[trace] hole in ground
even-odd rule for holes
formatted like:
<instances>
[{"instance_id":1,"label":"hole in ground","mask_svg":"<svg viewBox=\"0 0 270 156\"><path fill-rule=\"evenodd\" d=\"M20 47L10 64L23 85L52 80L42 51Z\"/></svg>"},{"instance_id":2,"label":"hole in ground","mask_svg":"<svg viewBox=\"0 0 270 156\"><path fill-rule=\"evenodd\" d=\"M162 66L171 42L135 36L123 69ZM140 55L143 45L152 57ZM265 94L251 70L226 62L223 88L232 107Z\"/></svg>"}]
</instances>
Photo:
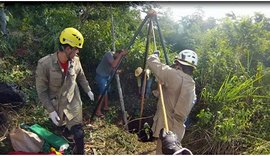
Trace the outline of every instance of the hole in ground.
<instances>
[{"instance_id":1,"label":"hole in ground","mask_svg":"<svg viewBox=\"0 0 270 156\"><path fill-rule=\"evenodd\" d=\"M151 129L153 122L153 116L149 116L151 117L145 117L134 119L129 122L128 123L128 131L131 133L136 133L138 137L138 140L144 142L150 142L154 141L153 133ZM139 130L139 125L141 121L141 127Z\"/></svg>"}]
</instances>

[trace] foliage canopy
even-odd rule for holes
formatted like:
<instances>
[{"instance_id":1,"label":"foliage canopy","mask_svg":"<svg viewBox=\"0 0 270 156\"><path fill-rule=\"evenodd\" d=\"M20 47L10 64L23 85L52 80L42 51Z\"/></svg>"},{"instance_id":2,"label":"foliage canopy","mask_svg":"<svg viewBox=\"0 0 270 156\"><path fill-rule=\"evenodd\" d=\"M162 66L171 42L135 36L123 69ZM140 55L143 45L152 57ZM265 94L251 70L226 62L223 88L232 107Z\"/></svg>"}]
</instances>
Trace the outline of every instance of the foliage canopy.
<instances>
[{"instance_id":1,"label":"foliage canopy","mask_svg":"<svg viewBox=\"0 0 270 156\"><path fill-rule=\"evenodd\" d=\"M195 154L269 154L270 115L270 85L269 81L270 69L270 18L256 12L253 16L239 17L228 14L225 18L219 20L212 18L204 19L203 13L199 11L192 15L186 16L176 22L170 19L170 14L158 14L158 18L164 37L169 56L172 62L175 55L183 49L191 49L197 52L199 57L199 64L194 76L196 82L197 102L191 113L192 124L189 128L183 143L193 150ZM79 55L91 87L96 85L94 81L96 67L104 53L112 48L111 15L114 19L116 49L121 49L126 47L142 21L139 8L147 9L153 7L160 7L153 3L135 2L112 3L84 2L28 3L6 3L9 19L8 24L9 38L0 37L0 43L1 64L0 76L1 82L16 83L21 85L28 98L29 108L38 105L34 81L34 72L38 59L57 50L59 33L66 27L74 27L81 31L85 39L85 44ZM133 73L136 67L143 65L146 38L144 29L130 50L129 54L120 67L125 71L121 76L124 94L129 97L135 94L137 88L132 86L136 83ZM114 130L112 135L117 136L118 141L128 141ZM35 115L45 116L40 107ZM199 135L201 139L196 143L191 144L192 140L196 140ZM136 151L134 146L125 147L132 151ZM134 112L128 112L131 116L135 116ZM129 152L120 152L126 154L133 154ZM39 118L41 123L45 118ZM85 96L82 100L87 103ZM30 119L34 122L37 117Z\"/></svg>"}]
</instances>

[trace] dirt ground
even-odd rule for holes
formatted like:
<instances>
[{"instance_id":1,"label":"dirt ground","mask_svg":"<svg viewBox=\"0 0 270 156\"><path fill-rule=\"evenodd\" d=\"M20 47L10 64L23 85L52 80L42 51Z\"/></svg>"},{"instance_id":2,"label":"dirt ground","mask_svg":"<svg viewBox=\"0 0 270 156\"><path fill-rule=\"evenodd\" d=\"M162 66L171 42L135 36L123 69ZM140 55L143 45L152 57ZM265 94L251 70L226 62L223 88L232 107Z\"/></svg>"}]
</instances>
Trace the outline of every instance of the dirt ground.
<instances>
[{"instance_id":1,"label":"dirt ground","mask_svg":"<svg viewBox=\"0 0 270 156\"><path fill-rule=\"evenodd\" d=\"M135 118L133 114L129 113L128 118L129 127L130 131L126 129L122 119L121 112L120 108L117 106L118 102L111 105L111 110L106 113L106 118L104 119L96 118L95 116L94 121L90 122L91 110L89 113L89 107L84 107L84 121L85 143L85 154L90 155L151 155L155 154L156 141L145 142L139 141L139 138L137 134L138 124L138 119L131 120ZM5 108L5 114L7 118L7 122L0 127L1 132L0 137L1 137L0 144L0 154L8 154L8 152L14 151L9 137L9 132L14 128L22 123L30 125L36 124L36 123L49 130L57 135L61 135L61 131L54 127L46 115L44 117L44 108L39 105L29 105L19 110L14 110L9 108ZM142 119L142 125L147 121L150 125L152 120L152 116ZM131 106L126 110L134 113L138 111L136 107ZM146 104L145 110L146 115L150 108ZM133 129L137 129L136 130L132 132Z\"/></svg>"}]
</instances>

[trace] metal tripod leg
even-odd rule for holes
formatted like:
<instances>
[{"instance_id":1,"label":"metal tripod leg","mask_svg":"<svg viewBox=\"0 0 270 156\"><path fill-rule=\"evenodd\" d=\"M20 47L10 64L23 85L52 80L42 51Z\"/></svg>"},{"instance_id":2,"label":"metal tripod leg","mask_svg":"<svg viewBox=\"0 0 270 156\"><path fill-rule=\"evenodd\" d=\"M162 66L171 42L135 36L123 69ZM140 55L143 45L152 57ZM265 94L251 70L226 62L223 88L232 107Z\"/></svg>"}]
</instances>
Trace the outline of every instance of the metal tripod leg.
<instances>
[{"instance_id":1,"label":"metal tripod leg","mask_svg":"<svg viewBox=\"0 0 270 156\"><path fill-rule=\"evenodd\" d=\"M154 18L157 25L159 35L163 50L164 56L165 56L166 64L169 65L169 60L167 54L165 45L162 34L161 32L159 23L157 19L157 16L154 17Z\"/></svg>"},{"instance_id":2,"label":"metal tripod leg","mask_svg":"<svg viewBox=\"0 0 270 156\"><path fill-rule=\"evenodd\" d=\"M141 129L141 119L143 114L144 104L144 98L146 83L146 72L144 72L144 80L143 82L141 94L142 98L141 96L141 109L140 113L139 128L138 130L140 131ZM146 66L145 68L145 66L147 57L148 57L149 50L150 36L152 28L152 18L150 18L149 23L147 38L146 43L145 57L144 62L143 71L145 71Z\"/></svg>"}]
</instances>

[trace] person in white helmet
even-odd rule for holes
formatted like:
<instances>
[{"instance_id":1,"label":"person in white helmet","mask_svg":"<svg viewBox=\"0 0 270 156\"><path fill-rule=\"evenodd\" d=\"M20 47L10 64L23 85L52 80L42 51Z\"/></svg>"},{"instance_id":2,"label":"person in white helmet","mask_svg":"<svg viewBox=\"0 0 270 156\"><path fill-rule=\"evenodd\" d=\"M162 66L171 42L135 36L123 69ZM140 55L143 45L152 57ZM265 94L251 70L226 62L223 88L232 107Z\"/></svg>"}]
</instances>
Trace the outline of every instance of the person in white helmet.
<instances>
[{"instance_id":1,"label":"person in white helmet","mask_svg":"<svg viewBox=\"0 0 270 156\"><path fill-rule=\"evenodd\" d=\"M174 63L171 67L160 62L159 55L159 51L155 51L153 55L150 55L147 60L147 64L149 68L156 77L160 82L162 86L164 102L166 110L168 125L169 130L176 134L179 140L180 145L185 132L185 127L184 123L190 112L194 104L196 98L195 89L195 83L192 77L193 72L197 65L198 61L197 55L194 51L190 50L182 50L175 58ZM152 126L153 136L157 138L159 137L159 134L161 129L165 127L162 107L160 98L157 105L157 110L153 119L154 121ZM157 144L156 154L162 154L162 143L160 138L159 138Z\"/></svg>"}]
</instances>

